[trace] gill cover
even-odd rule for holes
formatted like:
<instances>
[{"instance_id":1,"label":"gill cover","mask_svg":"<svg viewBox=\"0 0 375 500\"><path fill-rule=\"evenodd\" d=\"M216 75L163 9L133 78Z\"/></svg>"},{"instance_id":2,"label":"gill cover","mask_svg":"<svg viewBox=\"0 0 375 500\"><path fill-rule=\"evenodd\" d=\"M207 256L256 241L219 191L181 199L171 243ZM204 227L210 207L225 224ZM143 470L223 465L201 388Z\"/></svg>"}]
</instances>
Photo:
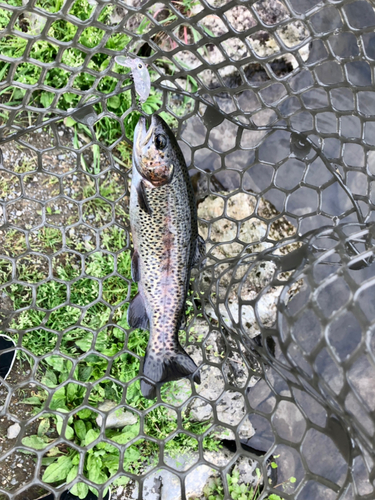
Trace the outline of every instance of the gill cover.
<instances>
[{"instance_id":1,"label":"gill cover","mask_svg":"<svg viewBox=\"0 0 375 500\"><path fill-rule=\"evenodd\" d=\"M147 131L145 118L141 117L136 127L134 134L133 159L136 167L141 176L152 185L146 187L159 187L171 182L174 171L174 160L175 156L174 152L178 146L175 137L163 119L158 116L153 115L151 119L151 125Z\"/></svg>"}]
</instances>

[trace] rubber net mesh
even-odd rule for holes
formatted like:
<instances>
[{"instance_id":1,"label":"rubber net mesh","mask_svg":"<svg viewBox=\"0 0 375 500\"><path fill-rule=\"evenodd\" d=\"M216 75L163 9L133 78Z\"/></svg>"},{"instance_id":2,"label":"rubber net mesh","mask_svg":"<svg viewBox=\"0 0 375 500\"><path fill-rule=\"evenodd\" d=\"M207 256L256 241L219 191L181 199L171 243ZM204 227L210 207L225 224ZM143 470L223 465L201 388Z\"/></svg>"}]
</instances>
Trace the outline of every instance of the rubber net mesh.
<instances>
[{"instance_id":1,"label":"rubber net mesh","mask_svg":"<svg viewBox=\"0 0 375 500\"><path fill-rule=\"evenodd\" d=\"M2 158L0 168L0 331L16 342L16 358L10 373L0 384L0 499L64 498L68 489L81 499L92 493L101 498L151 498L337 499L374 498L375 321L374 214L375 126L374 65L375 55L375 12L371 1L325 1L305 0L125 2L99 0L9 0L0 7L0 121ZM187 305L187 324L179 339L201 369L201 385L185 380L165 384L153 402L142 398L138 374L149 332L130 329L126 319L127 306L137 289L130 276L131 235L129 231L128 206L133 132L139 116L160 113L175 133L190 169L197 198L200 234L206 239L207 259L203 270L194 270ZM117 55L138 56L148 63L152 82L151 96L140 105L128 70L114 62ZM7 343L0 359L11 356L12 347Z\"/></svg>"}]
</instances>

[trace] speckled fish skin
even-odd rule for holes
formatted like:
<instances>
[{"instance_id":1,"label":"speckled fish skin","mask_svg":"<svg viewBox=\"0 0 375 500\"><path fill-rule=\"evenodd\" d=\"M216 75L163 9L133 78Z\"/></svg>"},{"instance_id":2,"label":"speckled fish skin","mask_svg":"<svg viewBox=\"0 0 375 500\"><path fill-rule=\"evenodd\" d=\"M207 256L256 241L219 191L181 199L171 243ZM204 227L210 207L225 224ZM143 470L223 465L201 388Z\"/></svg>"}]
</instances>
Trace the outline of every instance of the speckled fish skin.
<instances>
[{"instance_id":1,"label":"speckled fish skin","mask_svg":"<svg viewBox=\"0 0 375 500\"><path fill-rule=\"evenodd\" d=\"M132 277L138 284L138 293L129 306L128 319L130 326L150 329L150 337L143 365L143 374L156 383L154 384L141 380L141 391L145 398L153 399L156 395L156 387L165 382L191 376L195 382L200 383L200 376L194 362L178 343L178 332L184 317L186 298L192 266L200 261L204 254L204 242L198 234L197 223L196 203L191 183L183 155L173 134L165 122L159 116L153 116L148 131L143 117L138 121L134 136L132 180L130 200L130 219L134 248L132 263Z\"/></svg>"}]
</instances>

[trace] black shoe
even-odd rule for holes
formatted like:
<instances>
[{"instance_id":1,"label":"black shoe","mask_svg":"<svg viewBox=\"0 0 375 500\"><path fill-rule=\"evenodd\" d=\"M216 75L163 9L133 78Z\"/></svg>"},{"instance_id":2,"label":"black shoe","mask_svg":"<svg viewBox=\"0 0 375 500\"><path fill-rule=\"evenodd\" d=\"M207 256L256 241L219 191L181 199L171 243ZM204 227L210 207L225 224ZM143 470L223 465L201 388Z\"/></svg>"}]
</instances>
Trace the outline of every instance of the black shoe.
<instances>
[{"instance_id":1,"label":"black shoe","mask_svg":"<svg viewBox=\"0 0 375 500\"><path fill-rule=\"evenodd\" d=\"M14 341L9 337L3 334L0 334L0 382L1 378L5 380L9 374L12 368L16 355L15 349L9 350L10 348L15 347ZM4 350L8 351L3 353Z\"/></svg>"}]
</instances>

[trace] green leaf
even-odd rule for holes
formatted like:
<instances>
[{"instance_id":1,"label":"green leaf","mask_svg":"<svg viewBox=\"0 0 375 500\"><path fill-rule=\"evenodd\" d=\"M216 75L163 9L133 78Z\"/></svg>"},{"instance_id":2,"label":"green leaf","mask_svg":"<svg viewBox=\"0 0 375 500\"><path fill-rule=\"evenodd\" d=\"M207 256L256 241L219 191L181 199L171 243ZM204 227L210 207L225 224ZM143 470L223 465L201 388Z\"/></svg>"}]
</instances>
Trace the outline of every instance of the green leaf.
<instances>
[{"instance_id":1,"label":"green leaf","mask_svg":"<svg viewBox=\"0 0 375 500\"><path fill-rule=\"evenodd\" d=\"M120 107L121 103L121 101L120 96L114 96L109 98L108 99L108 104L111 108L116 109Z\"/></svg>"},{"instance_id":2,"label":"green leaf","mask_svg":"<svg viewBox=\"0 0 375 500\"><path fill-rule=\"evenodd\" d=\"M69 383L67 386L66 393L67 399L70 403L71 402L74 400L77 393L79 387L78 385L73 383Z\"/></svg>"},{"instance_id":3,"label":"green leaf","mask_svg":"<svg viewBox=\"0 0 375 500\"><path fill-rule=\"evenodd\" d=\"M65 118L64 121L65 126L70 127L71 127L76 124L76 122L73 118L68 116L68 117Z\"/></svg>"},{"instance_id":4,"label":"green leaf","mask_svg":"<svg viewBox=\"0 0 375 500\"><path fill-rule=\"evenodd\" d=\"M39 437L41 437L47 433L50 427L50 423L48 418L43 418L39 424L37 433Z\"/></svg>"},{"instance_id":5,"label":"green leaf","mask_svg":"<svg viewBox=\"0 0 375 500\"><path fill-rule=\"evenodd\" d=\"M81 420L76 420L74 423L74 429L76 434L81 441L82 441L85 439L86 433L86 427L85 423Z\"/></svg>"},{"instance_id":6,"label":"green leaf","mask_svg":"<svg viewBox=\"0 0 375 500\"><path fill-rule=\"evenodd\" d=\"M62 428L64 419L60 415L56 415L56 429L59 435L61 435ZM69 425L67 425L66 428L65 433L65 437L68 439L72 439L74 436L74 432L73 428ZM61 412L66 412L67 410L60 408L57 409ZM69 417L68 422L69 423L71 423L73 417Z\"/></svg>"},{"instance_id":7,"label":"green leaf","mask_svg":"<svg viewBox=\"0 0 375 500\"><path fill-rule=\"evenodd\" d=\"M53 388L57 387L58 383L57 378L54 372L49 370L47 370L45 375L42 378L42 383L46 385L48 387Z\"/></svg>"},{"instance_id":8,"label":"green leaf","mask_svg":"<svg viewBox=\"0 0 375 500\"><path fill-rule=\"evenodd\" d=\"M277 468L278 466L275 462L271 462L271 464L270 464L273 469Z\"/></svg>"},{"instance_id":9,"label":"green leaf","mask_svg":"<svg viewBox=\"0 0 375 500\"><path fill-rule=\"evenodd\" d=\"M86 419L90 418L93 412L89 409L84 409L77 412L77 416L81 419Z\"/></svg>"},{"instance_id":10,"label":"green leaf","mask_svg":"<svg viewBox=\"0 0 375 500\"><path fill-rule=\"evenodd\" d=\"M43 475L42 480L47 483L51 483L64 480L68 475L70 471L73 466L71 458L66 456L58 457L58 461L48 466Z\"/></svg>"},{"instance_id":11,"label":"green leaf","mask_svg":"<svg viewBox=\"0 0 375 500\"><path fill-rule=\"evenodd\" d=\"M88 494L89 490L89 488L86 483L78 482L80 483L76 483L71 489L70 492L82 500L86 498Z\"/></svg>"},{"instance_id":12,"label":"green leaf","mask_svg":"<svg viewBox=\"0 0 375 500\"><path fill-rule=\"evenodd\" d=\"M92 338L88 335L87 337L76 341L76 345L84 352L86 352L90 349L92 342Z\"/></svg>"},{"instance_id":13,"label":"green leaf","mask_svg":"<svg viewBox=\"0 0 375 500\"><path fill-rule=\"evenodd\" d=\"M22 439L22 444L23 444L36 450L40 450L45 448L48 444L48 442L45 442L45 440L35 435L31 435L33 436L29 436Z\"/></svg>"},{"instance_id":14,"label":"green leaf","mask_svg":"<svg viewBox=\"0 0 375 500\"><path fill-rule=\"evenodd\" d=\"M75 94L67 92L68 93L63 93L65 102L69 103L73 101L77 96ZM66 118L68 119L71 117Z\"/></svg>"},{"instance_id":15,"label":"green leaf","mask_svg":"<svg viewBox=\"0 0 375 500\"><path fill-rule=\"evenodd\" d=\"M114 475L118 471L119 463L119 453L115 454L106 453L102 458L102 464L103 468L105 467L109 470L110 474L110 475Z\"/></svg>"},{"instance_id":16,"label":"green leaf","mask_svg":"<svg viewBox=\"0 0 375 500\"><path fill-rule=\"evenodd\" d=\"M67 476L66 482L69 483L75 479L77 477L78 473L78 465L76 465L72 467Z\"/></svg>"},{"instance_id":17,"label":"green leaf","mask_svg":"<svg viewBox=\"0 0 375 500\"><path fill-rule=\"evenodd\" d=\"M275 494L271 494L268 498L268 500L282 500L281 497Z\"/></svg>"},{"instance_id":18,"label":"green leaf","mask_svg":"<svg viewBox=\"0 0 375 500\"><path fill-rule=\"evenodd\" d=\"M292 476L292 477L289 478L289 480L291 483L295 483L296 482L296 478Z\"/></svg>"},{"instance_id":19,"label":"green leaf","mask_svg":"<svg viewBox=\"0 0 375 500\"><path fill-rule=\"evenodd\" d=\"M44 360L55 370L60 373L63 371L65 371L64 362L65 364L65 359L60 357L61 356L53 355L49 357Z\"/></svg>"},{"instance_id":20,"label":"green leaf","mask_svg":"<svg viewBox=\"0 0 375 500\"><path fill-rule=\"evenodd\" d=\"M88 474L88 478L95 483L100 484L108 479L107 478L101 471L102 467L102 462L100 458L94 454L90 454L88 458L87 463ZM103 475L104 477L104 481L103 480Z\"/></svg>"},{"instance_id":21,"label":"green leaf","mask_svg":"<svg viewBox=\"0 0 375 500\"><path fill-rule=\"evenodd\" d=\"M66 439L71 440L74 438L74 431L72 427L68 425L66 427L65 435Z\"/></svg>"},{"instance_id":22,"label":"green leaf","mask_svg":"<svg viewBox=\"0 0 375 500\"><path fill-rule=\"evenodd\" d=\"M55 462L56 458L54 457L45 457L43 458L42 459L42 465L44 466L48 466L53 463Z\"/></svg>"},{"instance_id":23,"label":"green leaf","mask_svg":"<svg viewBox=\"0 0 375 500\"><path fill-rule=\"evenodd\" d=\"M54 94L50 92L42 92L41 94L40 101L42 105L42 106L46 108L50 106L53 100L54 96Z\"/></svg>"},{"instance_id":24,"label":"green leaf","mask_svg":"<svg viewBox=\"0 0 375 500\"><path fill-rule=\"evenodd\" d=\"M87 446L93 442L99 437L100 433L100 431L96 431L92 429L90 429L87 433L85 439L85 446Z\"/></svg>"},{"instance_id":25,"label":"green leaf","mask_svg":"<svg viewBox=\"0 0 375 500\"><path fill-rule=\"evenodd\" d=\"M35 396L27 398L22 401L22 404L39 405L41 404L41 399Z\"/></svg>"},{"instance_id":26,"label":"green leaf","mask_svg":"<svg viewBox=\"0 0 375 500\"><path fill-rule=\"evenodd\" d=\"M79 368L79 372L78 379L83 382L84 382L88 381L93 371L93 368L90 366L80 366Z\"/></svg>"}]
</instances>

